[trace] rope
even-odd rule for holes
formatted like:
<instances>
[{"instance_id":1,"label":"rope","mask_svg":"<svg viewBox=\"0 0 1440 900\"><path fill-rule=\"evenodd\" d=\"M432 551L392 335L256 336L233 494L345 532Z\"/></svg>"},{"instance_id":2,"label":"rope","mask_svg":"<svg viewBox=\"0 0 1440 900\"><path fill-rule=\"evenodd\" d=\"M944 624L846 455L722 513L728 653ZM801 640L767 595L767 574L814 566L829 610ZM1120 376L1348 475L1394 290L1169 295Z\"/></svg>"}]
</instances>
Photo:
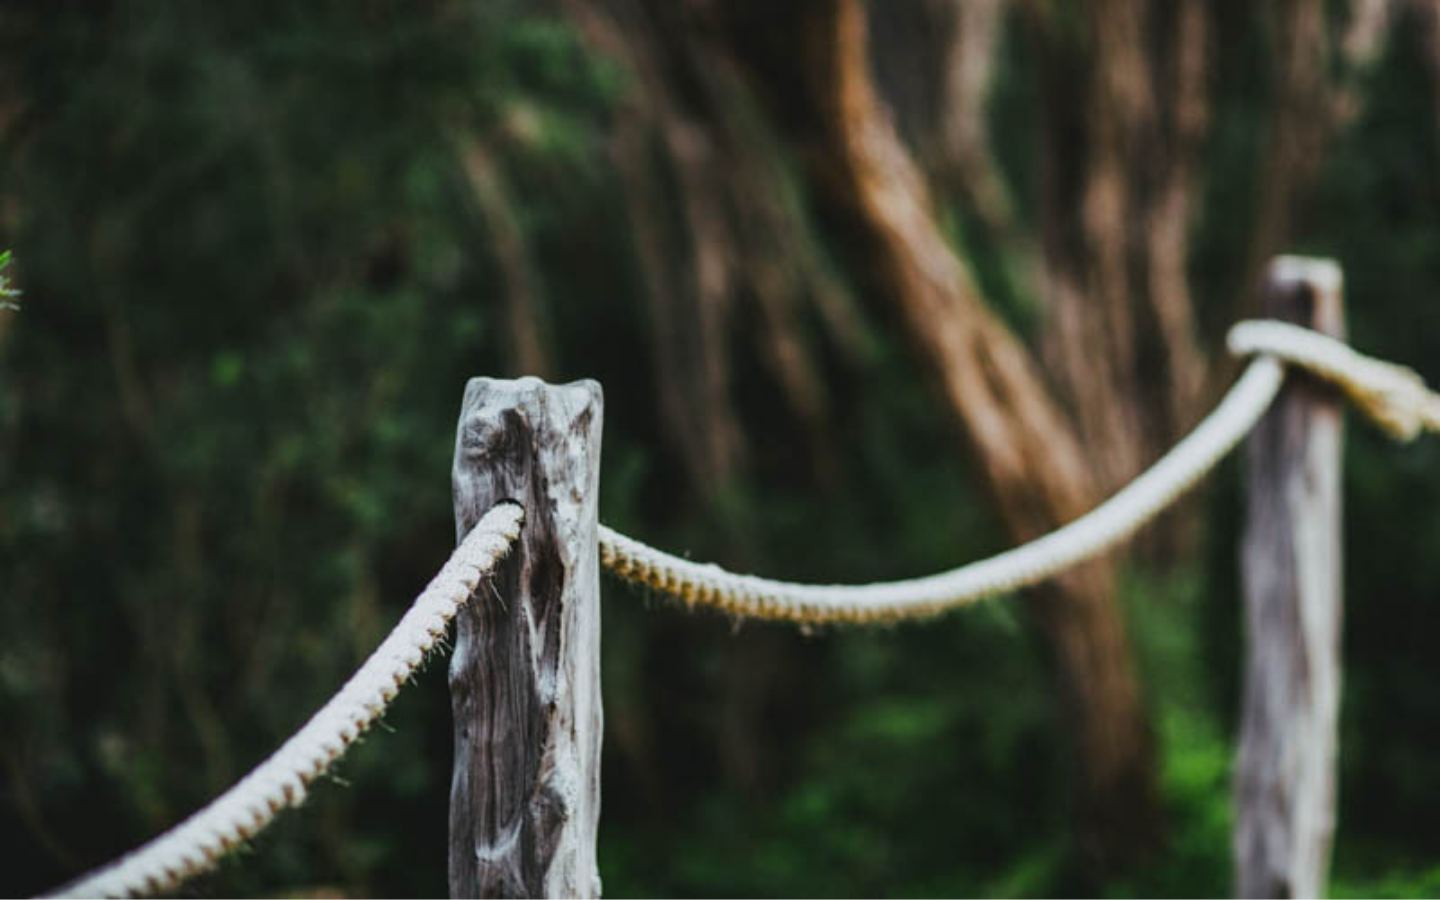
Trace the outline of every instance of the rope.
<instances>
[{"instance_id":1,"label":"rope","mask_svg":"<svg viewBox=\"0 0 1440 900\"><path fill-rule=\"evenodd\" d=\"M1224 457L1259 419L1277 394L1285 372L1275 359L1263 358L1254 360L1216 409L1191 433L1157 463L1100 506L1080 518L1036 540L987 559L928 577L869 585L804 585L730 573L713 565L699 564L668 555L602 526L599 538L602 565L621 577L677 597L689 604L708 605L738 616L818 624L834 622L864 623L932 616L985 597L1033 585L1077 563L1110 550L1161 511Z\"/></svg>"},{"instance_id":2,"label":"rope","mask_svg":"<svg viewBox=\"0 0 1440 900\"><path fill-rule=\"evenodd\" d=\"M1228 348L1236 355L1266 354L1301 367L1339 387L1360 410L1395 439L1411 441L1423 431L1440 431L1440 397L1430 391L1419 374L1409 368L1359 354L1345 343L1305 328L1278 321L1243 321L1233 327L1227 338Z\"/></svg>"},{"instance_id":3,"label":"rope","mask_svg":"<svg viewBox=\"0 0 1440 900\"><path fill-rule=\"evenodd\" d=\"M187 879L215 866L220 858L263 830L284 809L302 803L308 786L334 763L383 712L435 643L443 637L452 618L519 535L524 510L512 503L495 507L480 520L378 648L330 701L278 750L234 786L180 824L114 862L58 889L52 896L118 897L171 891Z\"/></svg>"},{"instance_id":4,"label":"rope","mask_svg":"<svg viewBox=\"0 0 1440 900\"><path fill-rule=\"evenodd\" d=\"M1030 586L1115 547L1162 511L1216 465L1251 430L1275 398L1285 374L1278 361L1300 366L1338 385L1370 417L1397 438L1409 440L1423 430L1440 431L1440 400L1412 370L1360 355L1341 342L1306 329L1274 321L1240 323L1232 329L1227 343L1234 354L1258 356L1210 415L1152 467L1088 514L1038 539L986 559L929 577L867 585L805 585L732 573L710 564L699 564L670 555L601 526L599 538L602 565L616 575L681 599L688 605L706 605L737 616L815 624L838 622L866 623L932 616L986 597Z\"/></svg>"}]
</instances>

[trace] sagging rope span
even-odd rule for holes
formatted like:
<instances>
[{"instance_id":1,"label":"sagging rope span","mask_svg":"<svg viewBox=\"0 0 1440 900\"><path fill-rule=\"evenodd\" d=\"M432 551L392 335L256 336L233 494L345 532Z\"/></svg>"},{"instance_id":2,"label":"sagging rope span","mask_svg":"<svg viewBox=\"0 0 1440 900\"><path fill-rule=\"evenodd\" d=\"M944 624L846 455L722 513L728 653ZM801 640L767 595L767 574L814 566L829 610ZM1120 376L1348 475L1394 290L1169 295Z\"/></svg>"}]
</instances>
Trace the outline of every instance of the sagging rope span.
<instances>
[{"instance_id":1,"label":"sagging rope span","mask_svg":"<svg viewBox=\"0 0 1440 900\"><path fill-rule=\"evenodd\" d=\"M868 585L806 585L731 573L713 565L696 563L663 553L603 527L600 534L601 565L621 577L674 596L688 603L714 607L733 615L805 623L878 622L930 616L994 595L1033 585L1077 563L1111 549L1160 512L1226 455L1260 418L1278 392L1285 372L1275 359L1256 359L1213 413L1157 463L1100 506L1080 518L1040 538L987 559L927 577Z\"/></svg>"},{"instance_id":2,"label":"sagging rope span","mask_svg":"<svg viewBox=\"0 0 1440 900\"><path fill-rule=\"evenodd\" d=\"M1440 400L1413 370L1358 354L1345 344L1310 330L1274 320L1237 323L1228 336L1228 346L1236 355L1257 356L1215 410L1152 467L1088 514L1038 539L995 556L928 577L869 585L813 585L792 583L739 574L669 555L602 526L599 539L602 565L616 575L696 605L710 606L736 616L814 624L881 622L935 615L986 597L1034 585L1082 561L1099 556L1126 540L1206 474L1254 427L1276 396L1285 375L1280 362L1298 366L1339 386L1365 414L1398 439L1410 440L1423 430L1440 431Z\"/></svg>"},{"instance_id":3,"label":"sagging rope span","mask_svg":"<svg viewBox=\"0 0 1440 900\"><path fill-rule=\"evenodd\" d=\"M264 829L282 809L301 804L309 784L326 771L381 714L445 631L453 616L519 536L524 511L516 504L503 504L493 509L480 520L380 646L328 703L268 759L214 801L165 833L110 864L60 888L53 896L121 897L170 891L189 878L213 867L221 857Z\"/></svg>"}]
</instances>

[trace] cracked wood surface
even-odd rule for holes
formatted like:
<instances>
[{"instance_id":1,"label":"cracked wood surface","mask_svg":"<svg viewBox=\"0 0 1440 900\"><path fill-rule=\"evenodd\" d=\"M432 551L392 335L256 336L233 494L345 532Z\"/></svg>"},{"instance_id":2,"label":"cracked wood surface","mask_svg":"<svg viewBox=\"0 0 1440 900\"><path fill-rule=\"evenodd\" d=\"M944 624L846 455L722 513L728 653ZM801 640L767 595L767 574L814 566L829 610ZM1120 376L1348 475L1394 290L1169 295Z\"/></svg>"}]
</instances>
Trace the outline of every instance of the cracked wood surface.
<instances>
[{"instance_id":1,"label":"cracked wood surface","mask_svg":"<svg viewBox=\"0 0 1440 900\"><path fill-rule=\"evenodd\" d=\"M554 387L532 377L513 381L477 377L468 382L458 428L453 480L457 533L463 536L490 507L509 500L525 509L524 529L512 552L459 615L449 676L455 725L455 756L451 795L449 884L454 897L596 897L601 892L595 854L600 798L599 772L602 731L599 661L599 575L597 541L597 495L603 401L599 385L590 380Z\"/></svg>"}]
</instances>

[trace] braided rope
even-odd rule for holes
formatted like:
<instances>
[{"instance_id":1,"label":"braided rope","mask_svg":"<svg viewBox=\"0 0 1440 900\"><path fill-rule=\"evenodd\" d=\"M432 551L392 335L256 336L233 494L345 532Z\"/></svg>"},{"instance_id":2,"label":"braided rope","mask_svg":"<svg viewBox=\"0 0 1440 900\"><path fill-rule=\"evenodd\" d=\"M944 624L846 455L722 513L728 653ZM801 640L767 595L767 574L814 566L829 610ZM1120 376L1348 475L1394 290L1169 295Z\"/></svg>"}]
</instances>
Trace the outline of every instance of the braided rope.
<instances>
[{"instance_id":1,"label":"braided rope","mask_svg":"<svg viewBox=\"0 0 1440 900\"><path fill-rule=\"evenodd\" d=\"M618 576L675 596L689 604L712 606L733 615L807 623L866 623L932 616L985 597L1033 585L1077 563L1110 550L1161 511L1222 459L1257 422L1277 394L1285 372L1275 359L1263 358L1254 360L1216 409L1191 433L1157 463L1093 511L1040 538L987 559L928 577L869 585L804 585L730 573L712 565L695 563L663 553L602 526L599 539L602 565Z\"/></svg>"},{"instance_id":2,"label":"braided rope","mask_svg":"<svg viewBox=\"0 0 1440 900\"><path fill-rule=\"evenodd\" d=\"M437 641L443 637L450 621L519 535L524 511L517 505L505 504L492 509L476 525L382 643L337 694L290 739L242 780L183 822L116 861L58 889L52 896L134 896L172 890L189 878L215 866L220 858L260 832L284 809L301 804L308 786L332 765L382 713Z\"/></svg>"},{"instance_id":3,"label":"braided rope","mask_svg":"<svg viewBox=\"0 0 1440 900\"><path fill-rule=\"evenodd\" d=\"M1302 367L1340 386L1362 411L1397 438L1409 440L1423 430L1440 431L1440 400L1412 370L1358 354L1342 342L1281 321L1243 322L1233 328L1227 341L1234 354L1258 356L1210 415L1152 467L1088 514L1038 539L986 559L928 577L869 585L804 585L739 574L669 555L602 526L599 536L602 566L620 577L673 596L688 604L709 606L737 616L815 624L837 622L866 623L932 616L980 599L1035 584L1074 565L1113 549L1173 502L1219 462L1251 430L1275 398L1285 374L1278 361Z\"/></svg>"},{"instance_id":4,"label":"braided rope","mask_svg":"<svg viewBox=\"0 0 1440 900\"><path fill-rule=\"evenodd\" d=\"M1359 354L1345 343L1305 328L1278 321L1243 321L1233 327L1227 338L1228 348L1236 355L1266 354L1300 367L1338 386L1363 413L1397 440L1411 441L1423 431L1440 431L1440 397L1429 390L1421 376L1412 369Z\"/></svg>"}]
</instances>

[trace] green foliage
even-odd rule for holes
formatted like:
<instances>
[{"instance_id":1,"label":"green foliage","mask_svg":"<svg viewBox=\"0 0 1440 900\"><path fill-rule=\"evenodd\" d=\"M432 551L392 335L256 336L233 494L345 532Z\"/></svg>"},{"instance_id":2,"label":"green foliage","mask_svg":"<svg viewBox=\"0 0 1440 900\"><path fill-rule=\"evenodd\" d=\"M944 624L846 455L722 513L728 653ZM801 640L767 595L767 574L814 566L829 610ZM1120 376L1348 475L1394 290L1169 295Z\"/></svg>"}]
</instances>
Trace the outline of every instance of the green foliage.
<instances>
[{"instance_id":1,"label":"green foliage","mask_svg":"<svg viewBox=\"0 0 1440 900\"><path fill-rule=\"evenodd\" d=\"M9 265L11 261L12 251L6 250L0 253L0 310L19 310L19 305L11 301L22 293L10 285L9 276L5 275L4 271Z\"/></svg>"},{"instance_id":2,"label":"green foliage","mask_svg":"<svg viewBox=\"0 0 1440 900\"><path fill-rule=\"evenodd\" d=\"M1405 866L1391 866L1380 876L1353 876L1346 870L1351 860L1341 857L1336 874L1331 884L1330 895L1337 898L1420 898L1433 897L1440 893L1440 865L1433 864L1433 860L1416 862ZM1389 854L1378 852L1367 868L1372 872L1385 865L1382 861Z\"/></svg>"},{"instance_id":3,"label":"green foliage","mask_svg":"<svg viewBox=\"0 0 1440 900\"><path fill-rule=\"evenodd\" d=\"M6 22L24 41L22 94L34 104L0 151L0 185L21 214L7 239L25 259L29 302L0 345L0 634L0 707L5 781L25 784L31 806L6 807L2 818L27 864L7 875L7 890L38 891L166 826L257 762L335 690L433 572L453 542L448 479L456 407L467 376L503 370L493 265L454 150L457 139L498 129L507 110L522 102L570 134L592 135L607 89L568 31L521 16L509 2L441 15L433 4L197 9L144 1L117 5L104 15L53 9ZM340 773L365 791L320 787L315 802L217 881L240 894L322 882L374 894L443 893L444 864L409 867L444 845L448 712L443 680L427 678L390 715L394 729L348 758ZM560 244L577 225L541 193L530 206ZM568 145L551 171L559 180L580 153Z\"/></svg>"}]
</instances>

